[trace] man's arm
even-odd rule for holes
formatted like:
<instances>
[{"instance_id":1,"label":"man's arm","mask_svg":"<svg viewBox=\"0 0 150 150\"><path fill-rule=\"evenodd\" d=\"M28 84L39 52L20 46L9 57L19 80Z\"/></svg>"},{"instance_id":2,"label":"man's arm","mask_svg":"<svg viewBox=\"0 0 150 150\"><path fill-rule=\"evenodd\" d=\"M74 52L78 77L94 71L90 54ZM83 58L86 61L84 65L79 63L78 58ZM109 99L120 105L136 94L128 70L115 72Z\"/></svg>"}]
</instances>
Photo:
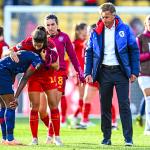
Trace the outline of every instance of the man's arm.
<instances>
[{"instance_id":1,"label":"man's arm","mask_svg":"<svg viewBox=\"0 0 150 150\"><path fill-rule=\"evenodd\" d=\"M131 75L132 73L131 77L131 79L133 75L137 77L139 75L140 67L140 51L139 49L134 35L130 28L128 26L128 32L127 30L128 34L128 37L127 35L128 41L128 49L130 62L131 70Z\"/></svg>"},{"instance_id":2,"label":"man's arm","mask_svg":"<svg viewBox=\"0 0 150 150\"><path fill-rule=\"evenodd\" d=\"M88 45L85 52L85 62L84 71L84 75L85 77L89 75L92 75L93 63L93 47L92 38L93 34L92 33L88 42Z\"/></svg>"}]
</instances>

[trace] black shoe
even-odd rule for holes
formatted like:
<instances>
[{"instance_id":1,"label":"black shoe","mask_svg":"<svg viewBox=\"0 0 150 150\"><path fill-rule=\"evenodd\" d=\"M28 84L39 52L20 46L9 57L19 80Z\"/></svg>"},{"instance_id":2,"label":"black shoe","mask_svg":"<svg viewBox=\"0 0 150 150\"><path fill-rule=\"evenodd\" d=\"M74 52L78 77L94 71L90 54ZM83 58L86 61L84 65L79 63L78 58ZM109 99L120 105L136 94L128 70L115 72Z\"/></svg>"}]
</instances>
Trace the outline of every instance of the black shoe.
<instances>
[{"instance_id":1,"label":"black shoe","mask_svg":"<svg viewBox=\"0 0 150 150\"><path fill-rule=\"evenodd\" d=\"M136 117L136 122L139 126L143 127L143 120L142 115L141 117L140 115Z\"/></svg>"},{"instance_id":2,"label":"black shoe","mask_svg":"<svg viewBox=\"0 0 150 150\"><path fill-rule=\"evenodd\" d=\"M125 142L125 146L133 146L133 141L131 140L127 140L126 138Z\"/></svg>"},{"instance_id":3,"label":"black shoe","mask_svg":"<svg viewBox=\"0 0 150 150\"><path fill-rule=\"evenodd\" d=\"M101 144L106 145L111 145L111 140L109 139L103 139L101 143Z\"/></svg>"}]
</instances>

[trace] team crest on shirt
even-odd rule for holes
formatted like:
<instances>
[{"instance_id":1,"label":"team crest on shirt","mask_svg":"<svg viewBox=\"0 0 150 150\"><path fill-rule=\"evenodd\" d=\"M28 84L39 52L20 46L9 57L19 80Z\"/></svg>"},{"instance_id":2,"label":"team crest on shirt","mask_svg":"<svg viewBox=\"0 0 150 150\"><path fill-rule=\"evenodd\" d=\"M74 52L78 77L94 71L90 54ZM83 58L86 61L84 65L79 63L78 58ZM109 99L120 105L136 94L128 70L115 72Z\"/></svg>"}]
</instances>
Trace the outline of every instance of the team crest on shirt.
<instances>
[{"instance_id":1,"label":"team crest on shirt","mask_svg":"<svg viewBox=\"0 0 150 150\"><path fill-rule=\"evenodd\" d=\"M120 37L124 37L125 35L124 31L120 31L119 33Z\"/></svg>"},{"instance_id":2,"label":"team crest on shirt","mask_svg":"<svg viewBox=\"0 0 150 150\"><path fill-rule=\"evenodd\" d=\"M61 42L63 41L64 37L63 36L59 36L58 40Z\"/></svg>"}]
</instances>

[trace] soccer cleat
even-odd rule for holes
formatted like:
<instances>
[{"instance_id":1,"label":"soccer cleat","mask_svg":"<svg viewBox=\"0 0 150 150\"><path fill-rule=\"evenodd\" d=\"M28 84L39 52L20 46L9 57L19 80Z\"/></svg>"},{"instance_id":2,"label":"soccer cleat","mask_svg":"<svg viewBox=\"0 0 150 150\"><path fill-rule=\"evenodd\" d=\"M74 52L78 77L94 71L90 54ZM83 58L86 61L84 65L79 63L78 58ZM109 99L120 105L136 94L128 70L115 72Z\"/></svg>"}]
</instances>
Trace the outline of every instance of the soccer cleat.
<instances>
[{"instance_id":1,"label":"soccer cleat","mask_svg":"<svg viewBox=\"0 0 150 150\"><path fill-rule=\"evenodd\" d=\"M142 115L141 117L140 115L136 117L136 122L139 126L143 127L143 120Z\"/></svg>"},{"instance_id":2,"label":"soccer cleat","mask_svg":"<svg viewBox=\"0 0 150 150\"><path fill-rule=\"evenodd\" d=\"M63 128L67 127L67 123L65 122L63 123L62 123L59 125Z\"/></svg>"},{"instance_id":3,"label":"soccer cleat","mask_svg":"<svg viewBox=\"0 0 150 150\"><path fill-rule=\"evenodd\" d=\"M75 129L87 129L87 125L79 124L78 123L75 127Z\"/></svg>"},{"instance_id":4,"label":"soccer cleat","mask_svg":"<svg viewBox=\"0 0 150 150\"><path fill-rule=\"evenodd\" d=\"M77 125L78 120L79 119L73 116L69 116L68 118L70 123L71 128L75 128L76 124Z\"/></svg>"},{"instance_id":5,"label":"soccer cleat","mask_svg":"<svg viewBox=\"0 0 150 150\"><path fill-rule=\"evenodd\" d=\"M38 145L38 139L37 138L33 138L31 144L29 145Z\"/></svg>"},{"instance_id":6,"label":"soccer cleat","mask_svg":"<svg viewBox=\"0 0 150 150\"><path fill-rule=\"evenodd\" d=\"M54 142L54 141L53 137L49 136L48 136L46 140L46 144L53 144Z\"/></svg>"},{"instance_id":7,"label":"soccer cleat","mask_svg":"<svg viewBox=\"0 0 150 150\"><path fill-rule=\"evenodd\" d=\"M125 140L125 146L133 146L133 144L132 140Z\"/></svg>"},{"instance_id":8,"label":"soccer cleat","mask_svg":"<svg viewBox=\"0 0 150 150\"><path fill-rule=\"evenodd\" d=\"M58 146L63 146L63 144L59 136L55 136L54 144Z\"/></svg>"},{"instance_id":9,"label":"soccer cleat","mask_svg":"<svg viewBox=\"0 0 150 150\"><path fill-rule=\"evenodd\" d=\"M7 140L5 144L8 145L13 145L11 146L20 145L24 145L22 143L14 139L15 140L9 141Z\"/></svg>"},{"instance_id":10,"label":"soccer cleat","mask_svg":"<svg viewBox=\"0 0 150 150\"><path fill-rule=\"evenodd\" d=\"M91 127L96 125L90 121L86 122L81 121L80 124L81 125L88 127Z\"/></svg>"},{"instance_id":11,"label":"soccer cleat","mask_svg":"<svg viewBox=\"0 0 150 150\"><path fill-rule=\"evenodd\" d=\"M116 131L117 129L118 131L118 127L116 126L114 126L112 125L111 129Z\"/></svg>"}]
</instances>

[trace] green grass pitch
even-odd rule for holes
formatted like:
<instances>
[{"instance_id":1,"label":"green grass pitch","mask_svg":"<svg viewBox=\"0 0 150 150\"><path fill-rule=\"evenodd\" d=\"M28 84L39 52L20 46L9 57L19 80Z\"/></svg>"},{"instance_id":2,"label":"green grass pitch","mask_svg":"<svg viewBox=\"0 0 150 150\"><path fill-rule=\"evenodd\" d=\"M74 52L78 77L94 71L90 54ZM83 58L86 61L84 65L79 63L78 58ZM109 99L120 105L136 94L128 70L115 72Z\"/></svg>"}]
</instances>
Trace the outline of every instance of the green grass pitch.
<instances>
[{"instance_id":1,"label":"green grass pitch","mask_svg":"<svg viewBox=\"0 0 150 150\"><path fill-rule=\"evenodd\" d=\"M144 127L142 128L136 125L134 121L133 122L133 126L134 132L133 136L134 146L130 147L125 147L124 144L124 140L122 134L121 124L119 122L119 130L115 131L112 131L112 146L102 146L100 143L102 139L102 134L100 130L99 120L93 120L96 124L97 125L93 127L89 127L87 130L71 129L66 127L61 129L61 138L64 144L64 146L62 147L58 147L54 145L49 145L45 144L47 132L46 128L41 121L39 124L39 133L38 131L39 139L39 145L35 146L28 145L31 141L31 135L29 127L29 122L27 118L18 118L17 120L16 118L15 137L16 139L27 145L28 146L5 146L1 144L0 145L0 150L61 150L111 150L150 150L150 136L145 136L143 135ZM1 132L0 135L1 137Z\"/></svg>"}]
</instances>

